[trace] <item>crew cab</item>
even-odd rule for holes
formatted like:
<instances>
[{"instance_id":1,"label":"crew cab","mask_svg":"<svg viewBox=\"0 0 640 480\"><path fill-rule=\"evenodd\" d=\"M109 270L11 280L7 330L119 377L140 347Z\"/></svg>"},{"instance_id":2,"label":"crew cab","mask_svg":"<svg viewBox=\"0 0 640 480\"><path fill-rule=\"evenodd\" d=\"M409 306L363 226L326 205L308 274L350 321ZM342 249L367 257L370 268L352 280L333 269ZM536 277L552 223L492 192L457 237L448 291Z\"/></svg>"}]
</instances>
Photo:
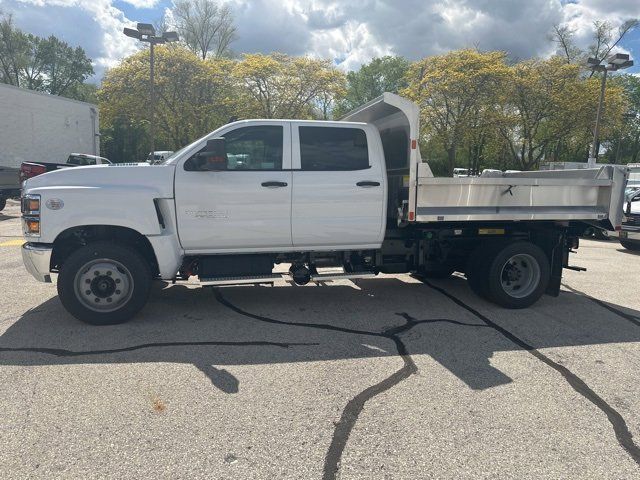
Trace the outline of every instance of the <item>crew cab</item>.
<instances>
[{"instance_id":1,"label":"crew cab","mask_svg":"<svg viewBox=\"0 0 640 480\"><path fill-rule=\"evenodd\" d=\"M71 153L64 164L45 162L22 162L20 170L20 180L24 181L28 179L51 171L69 167L97 165L111 164L111 161L103 157L93 155L78 153Z\"/></svg>"},{"instance_id":2,"label":"crew cab","mask_svg":"<svg viewBox=\"0 0 640 480\"><path fill-rule=\"evenodd\" d=\"M230 123L178 151L163 164L108 165L58 170L26 181L22 202L24 232L27 242L22 249L25 268L38 280L48 282L57 274L57 290L64 307L77 318L96 325L126 322L145 305L153 279L180 281L196 276L203 286L273 282L284 275L274 273L274 264L291 264L287 277L297 284L343 278L373 277L381 273L409 273L440 278L458 270L466 275L473 290L486 299L508 308L527 308L546 293L558 296L563 267L569 269L569 251L578 247L578 235L588 223L612 230L620 227L626 170L609 166L590 170L502 173L488 177L433 178L428 163L422 162L419 147L419 109L414 103L388 92L337 121L249 120Z\"/></svg>"}]
</instances>

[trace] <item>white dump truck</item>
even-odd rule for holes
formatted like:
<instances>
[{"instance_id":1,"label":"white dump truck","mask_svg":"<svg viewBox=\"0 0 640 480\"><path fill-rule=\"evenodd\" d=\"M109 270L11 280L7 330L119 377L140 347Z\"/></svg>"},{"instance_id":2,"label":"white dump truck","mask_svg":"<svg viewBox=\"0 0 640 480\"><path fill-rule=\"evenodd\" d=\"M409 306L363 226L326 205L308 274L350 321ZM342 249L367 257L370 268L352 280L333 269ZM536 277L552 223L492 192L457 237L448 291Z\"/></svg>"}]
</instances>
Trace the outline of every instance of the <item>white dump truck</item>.
<instances>
[{"instance_id":1,"label":"white dump truck","mask_svg":"<svg viewBox=\"0 0 640 480\"><path fill-rule=\"evenodd\" d=\"M419 146L419 109L415 104L388 92L337 121L249 120L230 123L187 146L159 165L112 165L83 167L54 171L26 181L22 201L24 234L23 257L27 270L39 281L49 282L56 273L58 294L65 308L79 319L94 324L112 324L128 320L145 305L153 279L182 281L196 276L202 286L273 282L284 275L273 273L275 263L290 263L288 278L297 284L345 278L369 278L381 273L407 273L443 277L456 271L465 273L471 286L480 296L508 308L526 308L545 294L558 295L563 268L569 268L569 252L578 246L577 234L589 223L613 230L620 227L626 171L609 166L598 169L507 173L492 177L433 178L428 164L421 161Z\"/></svg>"}]
</instances>

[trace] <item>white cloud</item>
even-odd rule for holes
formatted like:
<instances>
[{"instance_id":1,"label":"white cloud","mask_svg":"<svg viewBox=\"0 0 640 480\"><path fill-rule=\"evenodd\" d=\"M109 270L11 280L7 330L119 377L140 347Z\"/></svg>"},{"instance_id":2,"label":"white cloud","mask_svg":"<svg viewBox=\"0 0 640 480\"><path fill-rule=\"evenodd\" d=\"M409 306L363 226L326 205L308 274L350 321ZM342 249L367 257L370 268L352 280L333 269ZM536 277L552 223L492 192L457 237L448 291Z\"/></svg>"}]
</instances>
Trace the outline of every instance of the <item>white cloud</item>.
<instances>
[{"instance_id":1,"label":"white cloud","mask_svg":"<svg viewBox=\"0 0 640 480\"><path fill-rule=\"evenodd\" d=\"M119 60L135 52L138 48L135 41L121 34L124 26L131 26L132 22L127 19L122 11L114 7L111 0L0 0L0 10L12 13L17 27L40 36L56 35L73 46L82 46L93 61L96 80L100 80L105 70L117 64ZM157 0L132 0L128 3L155 3Z\"/></svg>"},{"instance_id":2,"label":"white cloud","mask_svg":"<svg viewBox=\"0 0 640 480\"><path fill-rule=\"evenodd\" d=\"M576 31L576 40L583 46L588 45L594 20L607 20L616 25L631 17L640 17L640 0L580 0L569 2L562 0L391 0L220 0L230 5L234 13L239 37L231 46L238 53L280 51L294 55L307 54L333 59L343 70L353 69L375 56L397 54L413 59L465 47L506 50L513 58L526 58L537 55L550 55L555 47L547 37L554 23L565 23ZM95 63L96 77L100 79L104 70L140 48L135 41L122 35L122 27L134 25L111 0L0 0L0 10L13 11L18 27L40 36L53 34L73 45L81 45ZM166 5L158 0L121 0L136 8L155 8L147 17L160 18Z\"/></svg>"},{"instance_id":3,"label":"white cloud","mask_svg":"<svg viewBox=\"0 0 640 480\"><path fill-rule=\"evenodd\" d=\"M131 5L137 8L152 8L156 6L160 1L161 0L122 0L122 1Z\"/></svg>"}]
</instances>

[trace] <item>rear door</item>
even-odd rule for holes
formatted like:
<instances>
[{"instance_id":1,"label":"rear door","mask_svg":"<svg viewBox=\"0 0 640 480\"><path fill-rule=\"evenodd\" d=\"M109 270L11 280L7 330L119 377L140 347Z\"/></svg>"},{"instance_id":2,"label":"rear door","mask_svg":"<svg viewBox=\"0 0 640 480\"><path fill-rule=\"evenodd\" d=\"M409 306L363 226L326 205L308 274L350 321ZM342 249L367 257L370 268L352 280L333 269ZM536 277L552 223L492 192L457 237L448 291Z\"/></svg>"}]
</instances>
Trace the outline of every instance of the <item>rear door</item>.
<instances>
[{"instance_id":1,"label":"rear door","mask_svg":"<svg viewBox=\"0 0 640 480\"><path fill-rule=\"evenodd\" d=\"M294 247L314 249L353 248L378 248L384 236L386 211L386 186L382 161L382 147L376 131L368 130L365 125L358 126L335 123L325 125L318 122L296 122L292 128L293 163L292 235Z\"/></svg>"},{"instance_id":2,"label":"rear door","mask_svg":"<svg viewBox=\"0 0 640 480\"><path fill-rule=\"evenodd\" d=\"M290 135L289 123L266 122L236 125L222 131L219 136L225 138L226 156L221 166L217 157L214 162L198 159L194 156L177 166L175 182L175 191L179 236L183 249L193 253L219 253L226 252L290 250L292 246L291 231L291 192L292 186Z\"/></svg>"}]
</instances>

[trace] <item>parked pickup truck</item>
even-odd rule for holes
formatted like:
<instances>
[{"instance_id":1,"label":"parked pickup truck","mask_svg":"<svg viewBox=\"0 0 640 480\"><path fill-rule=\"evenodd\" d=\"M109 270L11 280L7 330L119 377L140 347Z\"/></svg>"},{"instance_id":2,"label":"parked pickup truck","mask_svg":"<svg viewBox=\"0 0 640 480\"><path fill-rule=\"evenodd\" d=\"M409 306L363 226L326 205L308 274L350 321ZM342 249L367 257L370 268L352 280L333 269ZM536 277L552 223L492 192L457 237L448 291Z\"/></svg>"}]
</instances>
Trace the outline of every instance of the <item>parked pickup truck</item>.
<instances>
[{"instance_id":1,"label":"parked pickup truck","mask_svg":"<svg viewBox=\"0 0 640 480\"><path fill-rule=\"evenodd\" d=\"M186 146L161 165L110 165L58 170L26 181L22 201L23 227L27 242L22 249L25 267L38 280L48 282L56 272L58 294L65 308L76 317L91 324L113 324L128 320L145 305L153 279L182 281L196 276L202 286L271 282L284 276L273 272L274 264L290 263L287 278L298 284L343 278L369 278L381 273L407 273L441 278L456 271L465 273L473 290L486 299L508 308L529 307L545 293L558 296L562 274L586 222L615 230L621 223L626 170L609 166L598 169L507 173L492 177L433 178L428 163L422 163L419 148L419 110L415 103L387 93L336 121L250 120L231 123Z\"/></svg>"},{"instance_id":2,"label":"parked pickup truck","mask_svg":"<svg viewBox=\"0 0 640 480\"><path fill-rule=\"evenodd\" d=\"M18 198L20 195L20 187L19 170L15 168L0 166L0 212L6 207L6 200L9 198Z\"/></svg>"},{"instance_id":3,"label":"parked pickup truck","mask_svg":"<svg viewBox=\"0 0 640 480\"><path fill-rule=\"evenodd\" d=\"M624 213L622 227L619 233L619 240L622 246L626 249L636 251L640 251L640 191L634 190L627 195L625 201Z\"/></svg>"},{"instance_id":4,"label":"parked pickup truck","mask_svg":"<svg viewBox=\"0 0 640 480\"><path fill-rule=\"evenodd\" d=\"M93 155L76 153L71 153L64 164L41 162L22 162L20 170L20 180L21 182L33 177L52 171L69 167L96 165L111 164L111 162L106 158Z\"/></svg>"}]
</instances>

